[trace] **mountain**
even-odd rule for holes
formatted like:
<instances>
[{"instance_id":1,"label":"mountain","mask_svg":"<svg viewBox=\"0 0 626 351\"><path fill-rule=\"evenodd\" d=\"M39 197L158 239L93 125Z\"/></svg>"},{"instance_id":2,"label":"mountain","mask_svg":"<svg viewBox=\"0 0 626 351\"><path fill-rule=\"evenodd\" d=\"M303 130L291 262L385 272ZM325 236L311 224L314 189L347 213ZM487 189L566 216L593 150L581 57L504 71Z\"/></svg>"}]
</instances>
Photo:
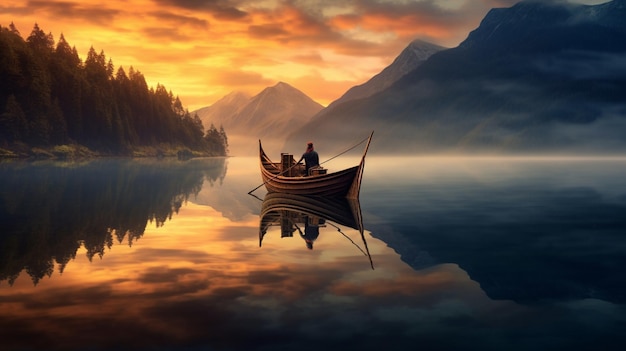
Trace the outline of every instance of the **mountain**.
<instances>
[{"instance_id":1,"label":"mountain","mask_svg":"<svg viewBox=\"0 0 626 351\"><path fill-rule=\"evenodd\" d=\"M491 10L476 29L458 47L438 52L386 89L367 98L349 101L339 104L289 136L285 146L296 145L303 139L315 139L317 144L334 143L342 138L357 139L376 129L372 152L414 153L624 153L626 149L626 99L626 12L626 0L615 0L604 4L590 6L556 2L524 1L511 7Z\"/></svg>"},{"instance_id":2,"label":"mountain","mask_svg":"<svg viewBox=\"0 0 626 351\"><path fill-rule=\"evenodd\" d=\"M230 152L234 155L254 155L258 153L258 144L257 140L262 139L265 146L272 146L280 141L281 145L286 135L295 129L305 124L318 112L323 109L322 105L316 102L299 90L284 82L280 82L273 86L266 88L256 95L246 100L246 96L234 93L223 98L213 105L197 110L198 114L206 128L212 122L217 128L221 124L228 134Z\"/></svg>"},{"instance_id":3,"label":"mountain","mask_svg":"<svg viewBox=\"0 0 626 351\"><path fill-rule=\"evenodd\" d=\"M435 53L445 49L446 48L420 40L413 40L396 58L392 63L370 79L365 83L351 88L338 99L334 101L325 108L312 117L310 121L322 121L327 120L331 122L328 127L332 130L337 131L342 130L349 134L350 126L338 126L337 124L341 123L341 117L334 117L335 108L347 102L367 98L384 90L389 87L403 76L421 65L431 56ZM312 138L322 141L319 135L327 132L322 129L306 125L295 134L291 134L286 143L282 146L282 150L292 150L301 146L303 140L311 140ZM341 140L335 136L341 133L332 133L329 135L334 135L335 140Z\"/></svg>"},{"instance_id":4,"label":"mountain","mask_svg":"<svg viewBox=\"0 0 626 351\"><path fill-rule=\"evenodd\" d=\"M236 130L248 132L253 131L260 137L284 137L285 133L291 130L296 126L302 125L315 114L324 107L300 91L286 83L280 82L274 86L266 88L253 98L230 118L231 125L237 126Z\"/></svg>"},{"instance_id":5,"label":"mountain","mask_svg":"<svg viewBox=\"0 0 626 351\"><path fill-rule=\"evenodd\" d=\"M225 124L228 124L228 118L236 113L244 106L248 103L252 96L243 92L232 92L225 96L210 106L204 107L192 112L192 116L195 112L198 116L207 130L212 123L217 129Z\"/></svg>"},{"instance_id":6,"label":"mountain","mask_svg":"<svg viewBox=\"0 0 626 351\"><path fill-rule=\"evenodd\" d=\"M433 54L446 48L433 44L418 39L410 43L391 64L382 71L370 79L366 83L351 88L342 96L333 102L324 110L320 113L326 113L334 108L333 107L345 102L368 97L387 88L403 76L416 68L429 58Z\"/></svg>"}]
</instances>

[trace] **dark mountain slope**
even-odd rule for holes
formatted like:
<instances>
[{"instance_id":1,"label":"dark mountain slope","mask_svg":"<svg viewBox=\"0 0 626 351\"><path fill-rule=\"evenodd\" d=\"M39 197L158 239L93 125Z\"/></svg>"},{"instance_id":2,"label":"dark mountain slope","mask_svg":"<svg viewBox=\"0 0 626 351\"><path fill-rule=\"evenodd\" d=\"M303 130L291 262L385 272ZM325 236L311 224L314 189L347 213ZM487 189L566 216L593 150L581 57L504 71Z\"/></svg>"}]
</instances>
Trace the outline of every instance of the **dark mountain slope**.
<instances>
[{"instance_id":1,"label":"dark mountain slope","mask_svg":"<svg viewBox=\"0 0 626 351\"><path fill-rule=\"evenodd\" d=\"M415 40L408 45L392 63L365 83L351 88L341 97L330 104L326 109L321 111L320 114L326 113L339 104L349 101L368 97L389 87L403 76L416 68L424 62L435 53L445 49L446 48L420 40Z\"/></svg>"},{"instance_id":2,"label":"dark mountain slope","mask_svg":"<svg viewBox=\"0 0 626 351\"><path fill-rule=\"evenodd\" d=\"M626 141L623 137L626 126L626 23L626 7L622 0L594 6L568 5L561 3L522 2L510 8L492 10L459 47L435 53L428 60L387 89L368 98L346 102L303 128L310 135L316 135L319 143L330 143L346 136L366 134L368 130L376 129L376 141L372 151L419 153L438 152L540 152L609 153L626 151ZM300 130L289 139L288 145L303 137Z\"/></svg>"}]
</instances>

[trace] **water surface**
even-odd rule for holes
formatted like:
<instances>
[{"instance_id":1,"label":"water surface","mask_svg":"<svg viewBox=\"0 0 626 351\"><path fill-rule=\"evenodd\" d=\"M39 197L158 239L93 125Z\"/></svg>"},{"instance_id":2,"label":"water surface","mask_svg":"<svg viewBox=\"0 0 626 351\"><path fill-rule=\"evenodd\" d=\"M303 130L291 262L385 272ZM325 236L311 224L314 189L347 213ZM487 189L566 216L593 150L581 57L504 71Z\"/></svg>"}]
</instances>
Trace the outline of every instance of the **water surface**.
<instances>
[{"instance_id":1,"label":"water surface","mask_svg":"<svg viewBox=\"0 0 626 351\"><path fill-rule=\"evenodd\" d=\"M323 218L293 214L280 217L263 231L263 187L250 196L246 193L260 184L260 175L255 158L219 158L186 161L103 160L81 163L0 163L0 344L3 350L317 350L324 347L360 350L400 349L455 350L621 350L626 344L626 280L621 270L626 263L626 161L605 159L502 159L368 158L359 205L365 230ZM326 166L331 169L345 166L338 162Z\"/></svg>"}]
</instances>

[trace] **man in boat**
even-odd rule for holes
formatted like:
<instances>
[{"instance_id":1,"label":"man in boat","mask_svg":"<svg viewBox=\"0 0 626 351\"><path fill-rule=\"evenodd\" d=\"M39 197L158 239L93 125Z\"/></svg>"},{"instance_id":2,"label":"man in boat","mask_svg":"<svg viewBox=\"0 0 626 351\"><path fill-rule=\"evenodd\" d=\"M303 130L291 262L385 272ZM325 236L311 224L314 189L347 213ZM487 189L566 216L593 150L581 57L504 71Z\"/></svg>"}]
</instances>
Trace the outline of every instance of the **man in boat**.
<instances>
[{"instance_id":1,"label":"man in boat","mask_svg":"<svg viewBox=\"0 0 626 351\"><path fill-rule=\"evenodd\" d=\"M307 176L309 175L309 171L311 168L319 166L319 157L318 153L314 150L313 143L308 141L306 150L303 154L301 158L296 162L299 163L304 159L305 163L305 175Z\"/></svg>"}]
</instances>

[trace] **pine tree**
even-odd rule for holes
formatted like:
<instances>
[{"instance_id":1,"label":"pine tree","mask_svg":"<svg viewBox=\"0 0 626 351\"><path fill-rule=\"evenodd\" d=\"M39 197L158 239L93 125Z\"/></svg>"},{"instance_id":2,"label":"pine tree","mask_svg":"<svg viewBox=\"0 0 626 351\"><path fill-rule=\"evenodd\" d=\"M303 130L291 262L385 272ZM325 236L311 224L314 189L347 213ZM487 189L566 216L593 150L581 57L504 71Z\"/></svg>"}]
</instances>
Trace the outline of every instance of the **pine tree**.
<instances>
[{"instance_id":1,"label":"pine tree","mask_svg":"<svg viewBox=\"0 0 626 351\"><path fill-rule=\"evenodd\" d=\"M21 35L19 31L16 27L12 21L9 26L10 31L18 36L22 37L21 36Z\"/></svg>"},{"instance_id":2,"label":"pine tree","mask_svg":"<svg viewBox=\"0 0 626 351\"><path fill-rule=\"evenodd\" d=\"M222 141L223 149L223 154L221 155L227 155L228 153L228 148L229 144L228 143L228 139L225 131L222 124L220 127L219 133Z\"/></svg>"},{"instance_id":3,"label":"pine tree","mask_svg":"<svg viewBox=\"0 0 626 351\"><path fill-rule=\"evenodd\" d=\"M56 101L61 112L66 125L67 137L75 140L79 140L82 133L82 126L83 120L81 103L82 67L82 63L75 49L70 47L63 34L61 34L55 50L50 61L50 69L52 76L52 98Z\"/></svg>"},{"instance_id":4,"label":"pine tree","mask_svg":"<svg viewBox=\"0 0 626 351\"><path fill-rule=\"evenodd\" d=\"M16 99L14 95L10 95L7 100L4 112L0 113L0 142L12 142L22 140L27 131L27 123L25 115L19 103Z\"/></svg>"}]
</instances>

